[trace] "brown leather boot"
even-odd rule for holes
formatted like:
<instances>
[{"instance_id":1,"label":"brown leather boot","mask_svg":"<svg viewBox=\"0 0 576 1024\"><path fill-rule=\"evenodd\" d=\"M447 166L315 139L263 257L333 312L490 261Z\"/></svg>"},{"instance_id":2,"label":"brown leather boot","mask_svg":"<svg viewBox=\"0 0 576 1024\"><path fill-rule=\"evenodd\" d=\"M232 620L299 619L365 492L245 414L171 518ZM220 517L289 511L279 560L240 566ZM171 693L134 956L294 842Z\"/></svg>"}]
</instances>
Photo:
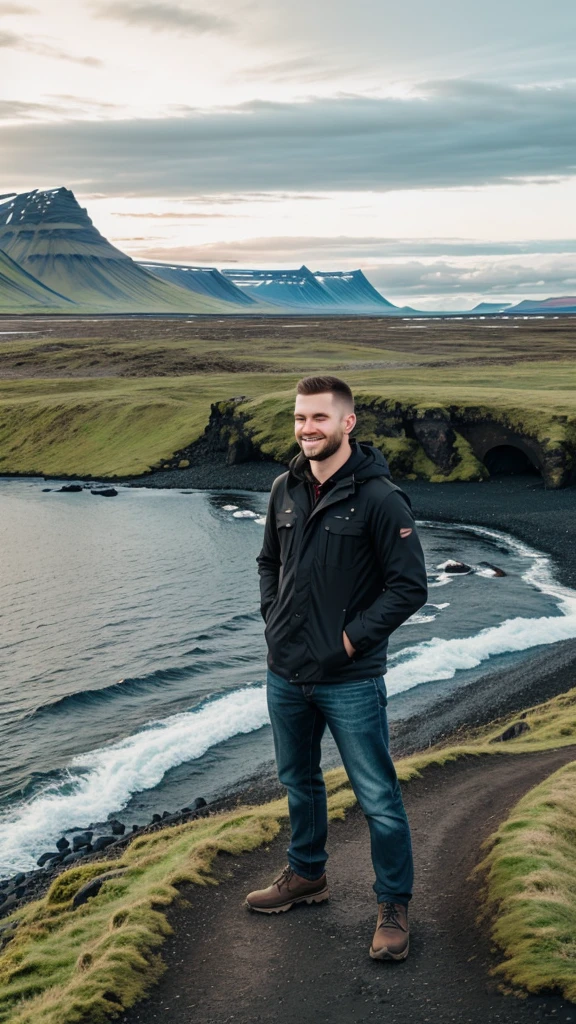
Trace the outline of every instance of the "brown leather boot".
<instances>
[{"instance_id":1,"label":"brown leather boot","mask_svg":"<svg viewBox=\"0 0 576 1024\"><path fill-rule=\"evenodd\" d=\"M325 874L315 881L310 881L296 874L290 867L286 866L281 873L268 888L249 893L246 899L246 905L251 910L269 914L283 912L290 909L293 905L304 902L310 904L323 902L329 898L329 893Z\"/></svg>"},{"instance_id":2,"label":"brown leather boot","mask_svg":"<svg viewBox=\"0 0 576 1024\"><path fill-rule=\"evenodd\" d=\"M407 907L402 904L391 902L379 903L377 924L369 954L373 959L399 961L407 959L409 949L409 932Z\"/></svg>"}]
</instances>

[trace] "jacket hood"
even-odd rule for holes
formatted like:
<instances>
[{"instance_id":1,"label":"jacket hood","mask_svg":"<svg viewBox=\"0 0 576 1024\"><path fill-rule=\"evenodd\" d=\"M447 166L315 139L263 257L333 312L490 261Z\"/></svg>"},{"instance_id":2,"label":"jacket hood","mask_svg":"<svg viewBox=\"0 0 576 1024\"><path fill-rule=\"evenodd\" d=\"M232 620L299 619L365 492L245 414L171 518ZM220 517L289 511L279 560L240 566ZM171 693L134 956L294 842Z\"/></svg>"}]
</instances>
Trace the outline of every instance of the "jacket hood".
<instances>
[{"instance_id":1,"label":"jacket hood","mask_svg":"<svg viewBox=\"0 0 576 1024\"><path fill-rule=\"evenodd\" d=\"M362 442L352 439L350 443L352 451L350 457L344 465L338 469L331 479L337 481L353 476L357 480L364 480L374 477L384 476L390 479L391 475L387 461L381 451L369 442ZM300 481L308 481L312 479L309 460L301 452L289 462L289 472Z\"/></svg>"}]
</instances>

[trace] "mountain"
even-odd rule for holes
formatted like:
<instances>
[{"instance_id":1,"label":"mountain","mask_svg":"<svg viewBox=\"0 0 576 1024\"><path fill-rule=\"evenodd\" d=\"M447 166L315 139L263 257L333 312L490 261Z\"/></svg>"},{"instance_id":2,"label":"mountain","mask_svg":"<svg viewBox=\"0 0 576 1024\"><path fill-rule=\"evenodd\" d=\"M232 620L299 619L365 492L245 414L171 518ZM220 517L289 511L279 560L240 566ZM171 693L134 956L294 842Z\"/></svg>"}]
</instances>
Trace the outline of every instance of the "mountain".
<instances>
[{"instance_id":1,"label":"mountain","mask_svg":"<svg viewBox=\"0 0 576 1024\"><path fill-rule=\"evenodd\" d=\"M525 300L508 309L507 312L530 313L576 313L576 296L564 296L538 300Z\"/></svg>"},{"instance_id":2,"label":"mountain","mask_svg":"<svg viewBox=\"0 0 576 1024\"><path fill-rule=\"evenodd\" d=\"M17 195L0 204L0 247L26 271L48 288L74 301L85 311L100 313L217 313L229 311L230 307L208 295L199 294L160 279L109 243L94 226L85 209L81 208L72 192L65 188L46 191L35 191Z\"/></svg>"},{"instance_id":3,"label":"mountain","mask_svg":"<svg viewBox=\"0 0 576 1024\"><path fill-rule=\"evenodd\" d=\"M347 308L351 311L374 312L398 309L376 290L370 283L361 270L346 272L315 272L314 276L331 298L334 305Z\"/></svg>"},{"instance_id":4,"label":"mountain","mask_svg":"<svg viewBox=\"0 0 576 1024\"><path fill-rule=\"evenodd\" d=\"M239 269L223 270L222 274L255 300L260 300L289 312L321 312L329 314L346 313L370 313L397 310L369 282L361 271L313 273L305 266L292 270L251 270Z\"/></svg>"},{"instance_id":5,"label":"mountain","mask_svg":"<svg viewBox=\"0 0 576 1024\"><path fill-rule=\"evenodd\" d=\"M222 274L254 300L263 302L289 312L305 312L311 310L331 311L333 304L330 296L307 267L303 266L297 270L223 270Z\"/></svg>"},{"instance_id":6,"label":"mountain","mask_svg":"<svg viewBox=\"0 0 576 1024\"><path fill-rule=\"evenodd\" d=\"M163 280L187 289L197 294L206 295L224 302L250 307L254 307L255 301L248 294L240 289L215 268L184 265L147 261L138 261L138 265Z\"/></svg>"},{"instance_id":7,"label":"mountain","mask_svg":"<svg viewBox=\"0 0 576 1024\"><path fill-rule=\"evenodd\" d=\"M0 251L0 314L13 313L38 312L44 310L54 311L59 310L72 309L74 304L66 298L44 285L33 276L21 267L4 252Z\"/></svg>"},{"instance_id":8,"label":"mountain","mask_svg":"<svg viewBox=\"0 0 576 1024\"><path fill-rule=\"evenodd\" d=\"M470 310L469 313L487 314L500 312L506 310L510 307L511 303L499 303L481 302Z\"/></svg>"}]
</instances>

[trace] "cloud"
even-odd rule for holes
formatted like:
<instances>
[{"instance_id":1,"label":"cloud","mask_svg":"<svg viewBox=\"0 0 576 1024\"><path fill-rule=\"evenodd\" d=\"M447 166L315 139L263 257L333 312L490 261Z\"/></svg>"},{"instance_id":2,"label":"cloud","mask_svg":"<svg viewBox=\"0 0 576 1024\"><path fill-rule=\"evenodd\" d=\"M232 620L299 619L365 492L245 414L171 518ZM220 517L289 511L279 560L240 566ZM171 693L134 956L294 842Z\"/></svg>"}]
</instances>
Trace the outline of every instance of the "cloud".
<instances>
[{"instance_id":1,"label":"cloud","mask_svg":"<svg viewBox=\"0 0 576 1024\"><path fill-rule=\"evenodd\" d=\"M250 265L260 263L268 265L275 263L284 265L290 262L295 266L304 263L318 267L324 262L345 261L346 267L375 259L396 259L409 256L428 258L438 256L471 257L552 254L576 254L576 239L536 240L517 242L494 242L469 239L401 239L386 237L381 238L358 236L319 237L313 236L267 236L250 238L227 242L213 242L188 246L176 246L165 251L163 257L157 249L143 254L148 258L163 258L176 261L243 262Z\"/></svg>"},{"instance_id":2,"label":"cloud","mask_svg":"<svg viewBox=\"0 0 576 1024\"><path fill-rule=\"evenodd\" d=\"M103 62L96 58L89 56L79 56L52 46L42 41L27 37L8 31L0 31L0 48L13 49L29 52L36 55L55 59L68 61L73 63L91 67L101 67Z\"/></svg>"},{"instance_id":3,"label":"cloud","mask_svg":"<svg viewBox=\"0 0 576 1024\"><path fill-rule=\"evenodd\" d=\"M494 300L508 296L551 295L574 294L576 290L576 258L567 256L527 262L516 260L496 260L482 259L472 265L442 259L429 262L413 261L366 267L366 272L373 284L385 292L400 295L407 299L430 296L481 295Z\"/></svg>"},{"instance_id":4,"label":"cloud","mask_svg":"<svg viewBox=\"0 0 576 1024\"><path fill-rule=\"evenodd\" d=\"M115 212L114 215L120 217L137 218L141 218L149 220L159 219L176 220L181 219L186 220L223 218L228 219L233 216L239 216L236 214L232 214L196 212L186 212L169 211L165 212L140 212L136 213L124 212Z\"/></svg>"},{"instance_id":5,"label":"cloud","mask_svg":"<svg viewBox=\"0 0 576 1024\"><path fill-rule=\"evenodd\" d=\"M205 11L192 9L161 0L150 0L150 2L139 2L139 0L121 0L113 3L97 3L91 7L98 17L119 21L131 26L148 28L157 31L165 31L188 32L193 34L214 32L224 34L234 31L234 24L227 19Z\"/></svg>"},{"instance_id":6,"label":"cloud","mask_svg":"<svg viewBox=\"0 0 576 1024\"><path fill-rule=\"evenodd\" d=\"M490 83L452 81L423 85L408 98L349 96L295 103L252 102L222 110L191 110L187 116L11 127L4 133L3 150L4 173L28 183L41 160L44 179L67 180L70 186L117 195L189 195L192 190L205 193L268 191L392 190L479 186L576 175L576 135L573 130L576 82L556 87L495 86Z\"/></svg>"},{"instance_id":7,"label":"cloud","mask_svg":"<svg viewBox=\"0 0 576 1024\"><path fill-rule=\"evenodd\" d=\"M0 3L0 16L21 15L26 15L38 13L37 9L27 6L15 3Z\"/></svg>"}]
</instances>

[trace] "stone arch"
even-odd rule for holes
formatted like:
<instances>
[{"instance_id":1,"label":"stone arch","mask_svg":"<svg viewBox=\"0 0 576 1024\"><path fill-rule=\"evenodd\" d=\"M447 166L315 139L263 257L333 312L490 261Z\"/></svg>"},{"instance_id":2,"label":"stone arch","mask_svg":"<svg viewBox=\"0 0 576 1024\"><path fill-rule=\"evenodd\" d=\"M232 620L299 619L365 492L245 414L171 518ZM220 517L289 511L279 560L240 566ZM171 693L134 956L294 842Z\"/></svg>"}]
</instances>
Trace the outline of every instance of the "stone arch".
<instances>
[{"instance_id":1,"label":"stone arch","mask_svg":"<svg viewBox=\"0 0 576 1024\"><path fill-rule=\"evenodd\" d=\"M501 475L509 476L530 474L539 475L540 469L532 455L527 452L524 446L508 443L493 446L485 452L483 461L491 477Z\"/></svg>"}]
</instances>

